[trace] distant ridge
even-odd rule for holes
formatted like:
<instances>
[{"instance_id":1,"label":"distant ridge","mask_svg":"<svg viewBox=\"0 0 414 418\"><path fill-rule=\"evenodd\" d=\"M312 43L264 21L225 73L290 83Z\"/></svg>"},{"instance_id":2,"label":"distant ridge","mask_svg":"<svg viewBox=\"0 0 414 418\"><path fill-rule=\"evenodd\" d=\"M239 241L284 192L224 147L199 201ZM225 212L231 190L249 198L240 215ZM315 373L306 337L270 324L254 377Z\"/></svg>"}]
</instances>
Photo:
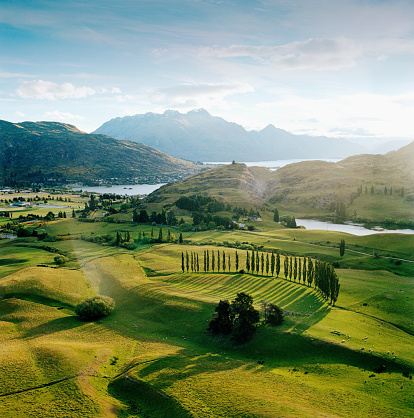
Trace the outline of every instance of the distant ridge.
<instances>
[{"instance_id":1,"label":"distant ridge","mask_svg":"<svg viewBox=\"0 0 414 418\"><path fill-rule=\"evenodd\" d=\"M0 121L0 183L9 185L54 182L79 181L96 184L100 180L116 182L150 182L157 181L168 182L189 176L205 168L201 165L175 158L146 145L125 141L120 141L104 135L97 135L84 133L72 125L56 122L25 122L17 124L5 121Z\"/></svg>"},{"instance_id":2,"label":"distant ridge","mask_svg":"<svg viewBox=\"0 0 414 418\"><path fill-rule=\"evenodd\" d=\"M166 185L152 193L148 201L171 205L177 200L177 196L208 195L235 206L259 209L265 207L270 209L275 207L289 211L309 214L329 211L338 201L342 201L351 212L365 213L366 207L379 206L376 210L385 217L394 218L412 219L414 196L414 141L398 150L384 155L364 154L349 157L336 163L321 161L308 161L291 164L274 171L261 167L250 167L241 163L235 163L208 170L172 184Z\"/></svg>"},{"instance_id":3,"label":"distant ridge","mask_svg":"<svg viewBox=\"0 0 414 418\"><path fill-rule=\"evenodd\" d=\"M256 161L301 158L344 158L348 156L366 152L364 147L344 139L295 135L270 125L260 131L246 131L242 126L211 115L204 108L183 114L177 111L168 110L162 114L149 113L113 119L105 123L94 132L109 135L115 138L143 143L156 148L173 156L194 161Z\"/></svg>"}]
</instances>

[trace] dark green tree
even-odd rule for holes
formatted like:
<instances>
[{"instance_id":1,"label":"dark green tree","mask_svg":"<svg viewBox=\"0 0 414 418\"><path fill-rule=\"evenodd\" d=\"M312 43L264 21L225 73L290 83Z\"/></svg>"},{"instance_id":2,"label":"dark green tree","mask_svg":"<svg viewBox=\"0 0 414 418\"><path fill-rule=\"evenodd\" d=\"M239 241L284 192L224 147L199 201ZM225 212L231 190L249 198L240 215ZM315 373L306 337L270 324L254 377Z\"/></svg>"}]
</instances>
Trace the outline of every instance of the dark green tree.
<instances>
[{"instance_id":1,"label":"dark green tree","mask_svg":"<svg viewBox=\"0 0 414 418\"><path fill-rule=\"evenodd\" d=\"M278 278L279 274L281 265L280 264L280 254L281 253L277 252L276 257L276 275Z\"/></svg>"},{"instance_id":2,"label":"dark green tree","mask_svg":"<svg viewBox=\"0 0 414 418\"><path fill-rule=\"evenodd\" d=\"M237 343L243 343L251 339L256 332L256 328L260 318L260 314L253 306L253 297L243 292L237 294L236 298L231 304L231 310L234 315L234 323L231 338Z\"/></svg>"},{"instance_id":3,"label":"dark green tree","mask_svg":"<svg viewBox=\"0 0 414 418\"><path fill-rule=\"evenodd\" d=\"M345 253L345 240L343 239L341 239L339 248L340 254L340 255L342 258Z\"/></svg>"},{"instance_id":4,"label":"dark green tree","mask_svg":"<svg viewBox=\"0 0 414 418\"><path fill-rule=\"evenodd\" d=\"M271 303L268 303L266 309L266 315L265 322L270 325L275 326L282 324L284 319L284 311L280 307L275 304Z\"/></svg>"},{"instance_id":5,"label":"dark green tree","mask_svg":"<svg viewBox=\"0 0 414 418\"><path fill-rule=\"evenodd\" d=\"M239 270L239 259L237 251L235 253L235 267L237 273Z\"/></svg>"},{"instance_id":6,"label":"dark green tree","mask_svg":"<svg viewBox=\"0 0 414 418\"><path fill-rule=\"evenodd\" d=\"M269 273L270 266L269 253L266 253L266 275L270 274Z\"/></svg>"},{"instance_id":7,"label":"dark green tree","mask_svg":"<svg viewBox=\"0 0 414 418\"><path fill-rule=\"evenodd\" d=\"M185 270L185 259L183 251L182 253L182 263L181 263L183 274Z\"/></svg>"},{"instance_id":8,"label":"dark green tree","mask_svg":"<svg viewBox=\"0 0 414 418\"><path fill-rule=\"evenodd\" d=\"M215 309L215 313L213 317L209 322L208 331L215 335L228 335L232 332L234 319L234 312L232 311L230 302L227 300L220 300L219 304Z\"/></svg>"},{"instance_id":9,"label":"dark green tree","mask_svg":"<svg viewBox=\"0 0 414 418\"><path fill-rule=\"evenodd\" d=\"M298 270L297 257L294 257L293 268L293 277L294 281L296 281Z\"/></svg>"},{"instance_id":10,"label":"dark green tree","mask_svg":"<svg viewBox=\"0 0 414 418\"><path fill-rule=\"evenodd\" d=\"M314 277L314 266L311 258L309 256L307 264L307 281L309 286L312 286L312 284Z\"/></svg>"}]
</instances>

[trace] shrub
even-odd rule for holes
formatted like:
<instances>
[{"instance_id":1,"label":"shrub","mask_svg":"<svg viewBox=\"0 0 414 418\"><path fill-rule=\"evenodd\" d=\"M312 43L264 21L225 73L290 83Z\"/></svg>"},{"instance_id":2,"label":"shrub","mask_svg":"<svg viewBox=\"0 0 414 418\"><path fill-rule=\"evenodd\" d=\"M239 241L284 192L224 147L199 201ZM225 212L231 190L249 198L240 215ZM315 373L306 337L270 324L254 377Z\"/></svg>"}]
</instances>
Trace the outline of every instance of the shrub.
<instances>
[{"instance_id":1,"label":"shrub","mask_svg":"<svg viewBox=\"0 0 414 418\"><path fill-rule=\"evenodd\" d=\"M54 257L54 260L56 264L61 265L68 261L68 258L66 256L62 255L58 255Z\"/></svg>"},{"instance_id":2,"label":"shrub","mask_svg":"<svg viewBox=\"0 0 414 418\"><path fill-rule=\"evenodd\" d=\"M75 313L79 316L81 320L88 321L93 321L99 319L108 315L112 312L115 306L115 303L112 298L105 296L101 296L99 295L92 298L88 299L81 303L77 305L75 309Z\"/></svg>"}]
</instances>

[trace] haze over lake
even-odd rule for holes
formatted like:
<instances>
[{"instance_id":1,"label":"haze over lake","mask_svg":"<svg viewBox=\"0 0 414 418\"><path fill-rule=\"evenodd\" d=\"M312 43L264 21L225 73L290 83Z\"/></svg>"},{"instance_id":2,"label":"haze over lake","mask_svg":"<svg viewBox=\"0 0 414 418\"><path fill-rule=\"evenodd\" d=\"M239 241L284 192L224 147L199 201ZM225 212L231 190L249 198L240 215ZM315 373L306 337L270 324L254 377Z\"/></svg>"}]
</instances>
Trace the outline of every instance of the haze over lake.
<instances>
[{"instance_id":1,"label":"haze over lake","mask_svg":"<svg viewBox=\"0 0 414 418\"><path fill-rule=\"evenodd\" d=\"M269 168L271 170L276 170L290 164L297 163L305 161L315 161L315 159L282 159L280 160L264 161L260 161L250 162L252 161L245 162L241 162L250 167L254 166L265 167ZM205 164L226 165L232 162L205 162ZM318 161L335 162L333 163L340 161L340 159L319 159Z\"/></svg>"},{"instance_id":2,"label":"haze over lake","mask_svg":"<svg viewBox=\"0 0 414 418\"><path fill-rule=\"evenodd\" d=\"M413 234L414 234L414 230L410 229L386 229L379 226L375 226L371 229L366 228L361 224L352 224L350 223L338 224L316 220L308 219L296 219L297 226L302 226L309 230L313 230L332 231L348 233L354 235L362 236L374 234L385 233Z\"/></svg>"}]
</instances>

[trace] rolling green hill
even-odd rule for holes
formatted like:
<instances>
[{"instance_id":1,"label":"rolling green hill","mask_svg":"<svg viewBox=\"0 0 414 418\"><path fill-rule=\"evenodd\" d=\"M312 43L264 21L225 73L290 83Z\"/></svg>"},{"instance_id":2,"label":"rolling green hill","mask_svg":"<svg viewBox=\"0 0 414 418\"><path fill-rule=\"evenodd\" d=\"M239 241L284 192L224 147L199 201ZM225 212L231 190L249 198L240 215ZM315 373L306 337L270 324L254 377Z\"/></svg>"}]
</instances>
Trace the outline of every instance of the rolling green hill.
<instances>
[{"instance_id":1,"label":"rolling green hill","mask_svg":"<svg viewBox=\"0 0 414 418\"><path fill-rule=\"evenodd\" d=\"M88 183L96 182L100 179L106 180L113 179L132 182L167 181L175 180L198 172L203 169L202 165L174 158L151 147L142 144L125 141L119 141L104 135L93 135L82 132L72 125L54 122L26 122L15 124L5 121L0 121L0 182L9 185L51 182L51 178L58 182L71 181L82 181Z\"/></svg>"},{"instance_id":2,"label":"rolling green hill","mask_svg":"<svg viewBox=\"0 0 414 418\"><path fill-rule=\"evenodd\" d=\"M233 164L206 171L174 184L165 186L150 195L150 201L171 205L179 196L199 194L213 196L233 205L271 209L275 207L303 216L307 214L318 215L335 212L337 202L343 201L348 215L368 217L374 220L393 219L412 219L414 191L414 142L397 151L382 155L363 154L351 157L335 163L320 161L310 161L292 164L275 171L260 167L248 167L244 164Z\"/></svg>"}]
</instances>

